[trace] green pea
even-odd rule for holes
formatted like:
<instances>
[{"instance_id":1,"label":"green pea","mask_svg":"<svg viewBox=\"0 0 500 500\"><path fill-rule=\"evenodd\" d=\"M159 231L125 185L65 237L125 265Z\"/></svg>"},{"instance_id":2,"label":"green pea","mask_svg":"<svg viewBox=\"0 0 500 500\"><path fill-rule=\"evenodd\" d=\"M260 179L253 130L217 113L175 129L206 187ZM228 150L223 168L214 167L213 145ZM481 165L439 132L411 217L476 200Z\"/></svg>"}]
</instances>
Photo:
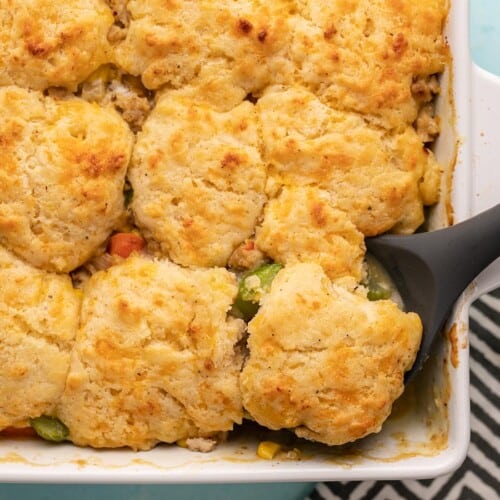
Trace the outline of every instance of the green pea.
<instances>
[{"instance_id":1,"label":"green pea","mask_svg":"<svg viewBox=\"0 0 500 500\"><path fill-rule=\"evenodd\" d=\"M31 426L39 436L48 441L59 442L66 440L69 435L69 430L64 423L63 423L57 418L43 415L39 417L30 419L30 424Z\"/></svg>"},{"instance_id":2,"label":"green pea","mask_svg":"<svg viewBox=\"0 0 500 500\"><path fill-rule=\"evenodd\" d=\"M368 289L367 298L371 301L383 300L391 298L392 294L391 285L386 272L380 264L372 257L367 257L366 261L367 265L367 278L364 284Z\"/></svg>"},{"instance_id":3,"label":"green pea","mask_svg":"<svg viewBox=\"0 0 500 500\"><path fill-rule=\"evenodd\" d=\"M242 315L244 320L248 321L255 315L259 307L259 302L262 296L270 290L271 284L277 274L283 267L281 264L275 263L264 264L257 268L244 274L239 284L238 294L235 301L235 306Z\"/></svg>"},{"instance_id":4,"label":"green pea","mask_svg":"<svg viewBox=\"0 0 500 500\"><path fill-rule=\"evenodd\" d=\"M390 290L373 283L369 283L367 296L370 301L373 301L389 299L391 296L391 292Z\"/></svg>"}]
</instances>

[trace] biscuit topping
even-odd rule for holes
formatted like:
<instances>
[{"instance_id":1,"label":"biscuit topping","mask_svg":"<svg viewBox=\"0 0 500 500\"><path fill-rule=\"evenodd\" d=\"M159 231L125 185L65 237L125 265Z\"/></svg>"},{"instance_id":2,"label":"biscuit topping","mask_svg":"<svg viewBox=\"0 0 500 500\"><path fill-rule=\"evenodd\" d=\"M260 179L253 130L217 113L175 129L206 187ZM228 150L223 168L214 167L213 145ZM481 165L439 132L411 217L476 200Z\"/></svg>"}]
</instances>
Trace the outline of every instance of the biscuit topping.
<instances>
[{"instance_id":1,"label":"biscuit topping","mask_svg":"<svg viewBox=\"0 0 500 500\"><path fill-rule=\"evenodd\" d=\"M404 371L411 366L422 328L416 315L403 313L387 290L368 272L365 238L387 232L410 234L421 227L426 209L440 199L442 169L431 151L440 123L433 104L449 54L442 32L448 0L274 0L72 0L57 3L46 0L0 0L0 362L0 428L33 426L44 438L97 447L128 447L143 451L163 441L203 452L211 451L246 414L269 429L290 429L299 436L329 444L341 444L378 431L402 389ZM266 459L299 457L296 450L264 440L257 453Z\"/></svg>"}]
</instances>

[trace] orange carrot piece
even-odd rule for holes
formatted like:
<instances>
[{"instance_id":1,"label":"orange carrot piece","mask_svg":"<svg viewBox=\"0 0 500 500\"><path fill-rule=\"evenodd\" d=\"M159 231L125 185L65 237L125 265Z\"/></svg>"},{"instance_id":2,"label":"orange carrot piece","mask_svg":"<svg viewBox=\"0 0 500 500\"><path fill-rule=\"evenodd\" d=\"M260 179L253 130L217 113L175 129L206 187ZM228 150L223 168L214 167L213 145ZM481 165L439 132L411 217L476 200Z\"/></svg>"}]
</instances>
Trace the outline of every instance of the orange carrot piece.
<instances>
[{"instance_id":1,"label":"orange carrot piece","mask_svg":"<svg viewBox=\"0 0 500 500\"><path fill-rule=\"evenodd\" d=\"M3 429L0 433L1 436L13 438L30 437L36 437L37 435L32 427L8 427Z\"/></svg>"},{"instance_id":2,"label":"orange carrot piece","mask_svg":"<svg viewBox=\"0 0 500 500\"><path fill-rule=\"evenodd\" d=\"M117 233L111 236L108 248L108 252L112 255L117 255L126 259L132 252L142 252L145 248L146 244L144 239L140 235L133 233Z\"/></svg>"}]
</instances>

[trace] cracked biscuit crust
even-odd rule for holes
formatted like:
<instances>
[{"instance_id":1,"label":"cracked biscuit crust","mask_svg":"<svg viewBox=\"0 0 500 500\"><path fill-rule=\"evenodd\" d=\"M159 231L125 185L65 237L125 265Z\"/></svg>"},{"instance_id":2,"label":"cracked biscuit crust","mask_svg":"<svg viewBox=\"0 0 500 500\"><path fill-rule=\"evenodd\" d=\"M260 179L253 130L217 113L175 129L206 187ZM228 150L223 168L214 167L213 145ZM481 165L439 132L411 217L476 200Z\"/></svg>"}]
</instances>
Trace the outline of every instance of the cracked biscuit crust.
<instances>
[{"instance_id":1,"label":"cracked biscuit crust","mask_svg":"<svg viewBox=\"0 0 500 500\"><path fill-rule=\"evenodd\" d=\"M274 280L269 294L262 299L260 310L248 326L250 354L242 373L240 381L244 407L257 422L271 429L293 429L298 436L332 445L344 444L380 430L382 424L389 414L394 400L402 394L404 373L411 367L420 343L422 328L420 320L415 313L404 313L391 301L371 302L365 297L329 280L318 264L297 264L283 269ZM302 318L299 325L296 317Z\"/></svg>"},{"instance_id":2,"label":"cracked biscuit crust","mask_svg":"<svg viewBox=\"0 0 500 500\"><path fill-rule=\"evenodd\" d=\"M2 161L0 172L0 242L35 266L51 271L68 272L85 262L107 238L123 212L123 185L134 138L127 125L116 112L76 98L57 101L38 92L12 87L0 88L0 154Z\"/></svg>"},{"instance_id":3,"label":"cracked biscuit crust","mask_svg":"<svg viewBox=\"0 0 500 500\"><path fill-rule=\"evenodd\" d=\"M63 391L70 362L70 352L78 324L80 303L79 295L73 288L69 277L45 272L31 267L0 246L0 363L2 367L0 374L0 430L8 426L27 426L29 418L52 413Z\"/></svg>"},{"instance_id":4,"label":"cracked biscuit crust","mask_svg":"<svg viewBox=\"0 0 500 500\"><path fill-rule=\"evenodd\" d=\"M2 63L0 67L0 84L5 85L12 84L35 89L43 89L53 86L76 90L77 85L102 64L109 60L109 47L106 36L114 20L111 11L103 0L72 0L61 2L42 0L0 0L0 59Z\"/></svg>"},{"instance_id":5,"label":"cracked biscuit crust","mask_svg":"<svg viewBox=\"0 0 500 500\"><path fill-rule=\"evenodd\" d=\"M113 447L128 446L134 449L149 449L159 441L172 442L189 437L201 437L232 429L234 423L241 423L242 409L238 384L238 378L243 359L236 346L243 333L244 322L226 316L237 290L235 277L224 269L186 270L166 261L155 261L136 256L118 265L94 275L85 287L81 324L73 352L71 368L58 412L59 417L70 428L70 439L77 444L98 447Z\"/></svg>"}]
</instances>

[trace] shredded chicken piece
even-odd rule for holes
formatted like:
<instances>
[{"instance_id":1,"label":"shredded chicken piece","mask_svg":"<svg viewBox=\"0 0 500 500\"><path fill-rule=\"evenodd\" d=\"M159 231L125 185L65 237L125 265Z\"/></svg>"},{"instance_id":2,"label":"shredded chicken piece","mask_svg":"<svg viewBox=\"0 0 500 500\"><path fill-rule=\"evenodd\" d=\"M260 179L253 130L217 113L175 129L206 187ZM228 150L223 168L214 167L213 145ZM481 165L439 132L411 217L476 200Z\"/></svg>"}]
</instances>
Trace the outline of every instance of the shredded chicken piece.
<instances>
[{"instance_id":1,"label":"shredded chicken piece","mask_svg":"<svg viewBox=\"0 0 500 500\"><path fill-rule=\"evenodd\" d=\"M117 264L124 260L124 259L116 255L111 255L105 252L96 256L80 267L71 273L71 277L74 288L81 289L85 286L85 284L92 275L98 271L105 270L112 266Z\"/></svg>"},{"instance_id":2,"label":"shredded chicken piece","mask_svg":"<svg viewBox=\"0 0 500 500\"><path fill-rule=\"evenodd\" d=\"M417 119L413 125L423 143L429 143L435 140L440 131L439 123L434 116L434 112L432 102L435 97L440 91L440 87L438 79L436 75L432 75L424 77L417 77L414 81L411 87L412 94L421 107Z\"/></svg>"},{"instance_id":3,"label":"shredded chicken piece","mask_svg":"<svg viewBox=\"0 0 500 500\"><path fill-rule=\"evenodd\" d=\"M438 135L440 131L438 120L434 115L433 109L431 105L428 105L423 107L420 111L415 124L415 128L419 136L423 143L433 142Z\"/></svg>"},{"instance_id":4,"label":"shredded chicken piece","mask_svg":"<svg viewBox=\"0 0 500 500\"><path fill-rule=\"evenodd\" d=\"M250 239L245 241L235 249L228 262L230 267L241 270L254 269L265 262L265 255L257 248L253 239Z\"/></svg>"},{"instance_id":5,"label":"shredded chicken piece","mask_svg":"<svg viewBox=\"0 0 500 500\"><path fill-rule=\"evenodd\" d=\"M190 438L186 439L186 446L189 450L199 452L207 453L213 451L218 444L218 440L213 438L205 438L198 437L194 438Z\"/></svg>"},{"instance_id":6,"label":"shredded chicken piece","mask_svg":"<svg viewBox=\"0 0 500 500\"><path fill-rule=\"evenodd\" d=\"M138 79L130 75L125 74L111 67L104 66L82 84L81 89L81 97L90 102L96 102L102 106L113 105L134 132L139 131L151 109L151 103L147 92Z\"/></svg>"},{"instance_id":7,"label":"shredded chicken piece","mask_svg":"<svg viewBox=\"0 0 500 500\"><path fill-rule=\"evenodd\" d=\"M123 118L129 125L133 131L137 131L141 129L144 122L151 108L147 98L139 95L116 80L113 80L110 85L111 100L118 111L121 112Z\"/></svg>"},{"instance_id":8,"label":"shredded chicken piece","mask_svg":"<svg viewBox=\"0 0 500 500\"><path fill-rule=\"evenodd\" d=\"M112 9L115 20L108 33L107 38L110 43L116 43L125 39L130 21L127 6L128 0L107 0L108 5Z\"/></svg>"},{"instance_id":9,"label":"shredded chicken piece","mask_svg":"<svg viewBox=\"0 0 500 500\"><path fill-rule=\"evenodd\" d=\"M419 103L424 104L431 102L435 95L439 94L440 90L439 82L435 74L427 77L418 77L413 83L411 87L412 94Z\"/></svg>"}]
</instances>

